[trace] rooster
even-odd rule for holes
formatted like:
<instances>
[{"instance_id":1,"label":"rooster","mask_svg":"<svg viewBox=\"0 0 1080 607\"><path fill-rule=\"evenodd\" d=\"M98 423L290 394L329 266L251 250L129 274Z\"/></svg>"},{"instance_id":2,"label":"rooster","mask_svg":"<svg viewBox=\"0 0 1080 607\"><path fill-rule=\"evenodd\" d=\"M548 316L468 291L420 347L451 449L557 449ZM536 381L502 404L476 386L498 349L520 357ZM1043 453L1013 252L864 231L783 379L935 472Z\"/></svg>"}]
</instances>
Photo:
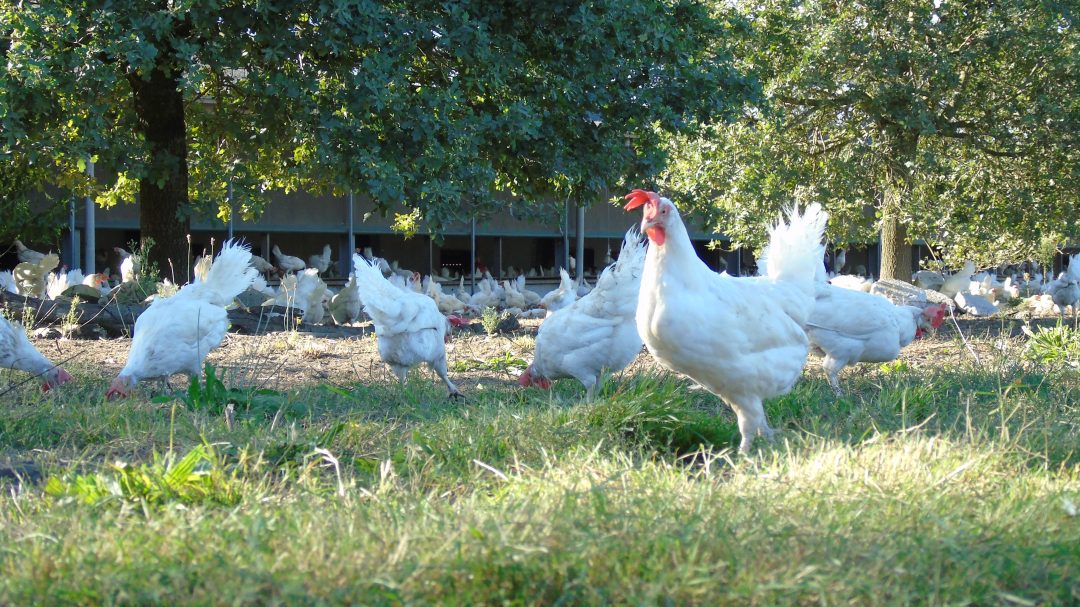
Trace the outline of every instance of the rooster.
<instances>
[{"instance_id":1,"label":"rooster","mask_svg":"<svg viewBox=\"0 0 1080 607\"><path fill-rule=\"evenodd\" d=\"M768 425L762 405L764 399L788 393L801 374L810 346L803 327L814 307L815 273L824 256L822 238L827 216L817 203L809 206L803 215L792 209L787 225L782 222L770 228L770 243L761 265L767 269L768 277L738 278L716 274L698 258L675 204L653 192L634 190L627 197L626 211L644 206L641 228L651 239L645 262L636 317L638 330L651 355L668 369L685 374L721 398L735 410L741 435L740 451L747 452L756 436L772 437L773 431Z\"/></svg>"},{"instance_id":2,"label":"rooster","mask_svg":"<svg viewBox=\"0 0 1080 607\"><path fill-rule=\"evenodd\" d=\"M421 363L427 363L440 377L446 385L452 398L462 396L457 388L448 378L445 345L449 331L449 321L439 310L434 300L423 294L397 288L385 278L379 268L360 256L353 254L354 272L364 303L364 310L373 321L377 336L379 355L389 366L403 384L410 368Z\"/></svg>"},{"instance_id":3,"label":"rooster","mask_svg":"<svg viewBox=\"0 0 1080 607\"><path fill-rule=\"evenodd\" d=\"M250 286L259 272L250 266L250 251L246 245L228 240L208 271L205 281L197 281L186 285L171 297L156 299L136 320L133 339L126 364L111 384L107 393L107 397L126 396L134 385L143 380L158 378L165 380L174 373L184 373L192 377L201 376L203 362L209 352L221 344L229 325L225 307Z\"/></svg>"},{"instance_id":4,"label":"rooster","mask_svg":"<svg viewBox=\"0 0 1080 607\"><path fill-rule=\"evenodd\" d=\"M887 362L898 358L901 349L928 330L938 328L944 319L945 305L934 305L923 308L914 306L898 306L882 296L846 289L820 282L817 287L814 309L805 328L812 346L825 356L822 366L836 395L842 395L838 375L844 367L856 362Z\"/></svg>"},{"instance_id":5,"label":"rooster","mask_svg":"<svg viewBox=\"0 0 1080 607\"><path fill-rule=\"evenodd\" d=\"M606 268L589 294L553 314L543 322L537 336L533 363L518 377L520 386L535 385L544 389L550 388L550 379L569 377L577 378L586 388L586 399L592 401L603 370L618 371L626 367L641 351L643 344L636 325L635 317L646 248L639 232L633 229L627 232L617 263Z\"/></svg>"},{"instance_id":6,"label":"rooster","mask_svg":"<svg viewBox=\"0 0 1080 607\"><path fill-rule=\"evenodd\" d=\"M72 380L72 376L65 370L55 365L42 355L29 341L21 324L10 322L0 315L0 367L22 370L43 378L44 382L41 387L43 392Z\"/></svg>"}]
</instances>

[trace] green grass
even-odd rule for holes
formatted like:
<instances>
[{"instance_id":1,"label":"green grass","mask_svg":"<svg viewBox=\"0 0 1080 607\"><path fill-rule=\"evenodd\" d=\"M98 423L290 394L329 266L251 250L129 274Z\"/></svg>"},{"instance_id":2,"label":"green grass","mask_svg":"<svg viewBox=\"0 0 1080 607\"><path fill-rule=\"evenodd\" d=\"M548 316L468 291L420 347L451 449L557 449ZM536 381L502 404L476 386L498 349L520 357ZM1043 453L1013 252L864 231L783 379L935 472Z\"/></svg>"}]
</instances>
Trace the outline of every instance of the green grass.
<instances>
[{"instance_id":1,"label":"green grass","mask_svg":"<svg viewBox=\"0 0 1080 607\"><path fill-rule=\"evenodd\" d=\"M955 605L1064 605L1080 603L1080 382L1073 373L1006 366L928 371L896 366L871 375L844 374L846 397L837 399L821 379L804 379L790 395L766 403L771 424L782 431L776 441L739 457L734 416L714 396L670 375L641 375L609 380L593 403L581 403L581 386L564 380L550 393L513 387L474 389L465 403L448 402L439 384L418 376L405 385L307 386L287 393L201 392L200 404L144 397L118 402L103 401L105 382L81 381L43 397L28 384L0 405L0 462L17 472L38 471L38 483L0 478L0 604L366 604Z\"/></svg>"}]
</instances>

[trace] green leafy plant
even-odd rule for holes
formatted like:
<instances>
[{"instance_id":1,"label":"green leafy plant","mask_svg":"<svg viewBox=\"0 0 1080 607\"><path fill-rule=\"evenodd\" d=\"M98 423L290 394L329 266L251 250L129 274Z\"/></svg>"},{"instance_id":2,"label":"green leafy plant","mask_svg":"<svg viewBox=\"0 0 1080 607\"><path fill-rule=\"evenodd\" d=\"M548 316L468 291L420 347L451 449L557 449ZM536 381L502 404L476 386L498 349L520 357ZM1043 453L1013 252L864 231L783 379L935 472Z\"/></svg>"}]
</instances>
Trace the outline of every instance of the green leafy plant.
<instances>
[{"instance_id":1,"label":"green leafy plant","mask_svg":"<svg viewBox=\"0 0 1080 607\"><path fill-rule=\"evenodd\" d=\"M509 352L503 354L486 360L474 358L454 361L450 366L452 371L458 372L477 371L491 371L496 372L519 373L528 367L528 363L523 358L516 356Z\"/></svg>"},{"instance_id":2,"label":"green leafy plant","mask_svg":"<svg viewBox=\"0 0 1080 607\"><path fill-rule=\"evenodd\" d=\"M77 307L83 302L79 296L75 296L71 301L69 305L69 309L61 326L62 332L65 336L70 337L79 329L79 321L81 316Z\"/></svg>"},{"instance_id":3,"label":"green leafy plant","mask_svg":"<svg viewBox=\"0 0 1080 607\"><path fill-rule=\"evenodd\" d=\"M1022 326L1022 330L1029 338L1024 351L1024 357L1029 360L1048 365L1067 365L1073 367L1080 367L1080 331L1065 325L1060 324L1053 327L1038 326L1034 331L1027 325Z\"/></svg>"},{"instance_id":4,"label":"green leafy plant","mask_svg":"<svg viewBox=\"0 0 1080 607\"><path fill-rule=\"evenodd\" d=\"M487 335L491 336L497 333L499 324L504 318L508 317L508 314L499 312L495 307L486 307L482 312L480 318L481 325Z\"/></svg>"},{"instance_id":5,"label":"green leafy plant","mask_svg":"<svg viewBox=\"0 0 1080 607\"><path fill-rule=\"evenodd\" d=\"M135 465L120 461L108 465L104 471L67 477L50 477L45 486L45 493L56 498L73 497L84 503L94 504L110 498L158 505L173 502L189 504L209 501L229 505L237 503L241 494L234 485L232 477L226 472L211 446L203 444L195 447L179 458L171 451L164 456L154 453L151 463Z\"/></svg>"},{"instance_id":6,"label":"green leafy plant","mask_svg":"<svg viewBox=\"0 0 1080 607\"><path fill-rule=\"evenodd\" d=\"M189 409L197 411L205 411L214 416L223 414L230 403L237 410L244 411L277 409L282 403L283 397L280 392L268 389L244 388L227 388L218 376L215 367L207 362L204 367L204 377L201 383L198 377L192 377L186 392L156 397L153 402L161 403L179 400Z\"/></svg>"},{"instance_id":7,"label":"green leafy plant","mask_svg":"<svg viewBox=\"0 0 1080 607\"><path fill-rule=\"evenodd\" d=\"M905 373L910 371L910 366L907 361L900 359L879 364L879 370L884 374L888 375Z\"/></svg>"}]
</instances>

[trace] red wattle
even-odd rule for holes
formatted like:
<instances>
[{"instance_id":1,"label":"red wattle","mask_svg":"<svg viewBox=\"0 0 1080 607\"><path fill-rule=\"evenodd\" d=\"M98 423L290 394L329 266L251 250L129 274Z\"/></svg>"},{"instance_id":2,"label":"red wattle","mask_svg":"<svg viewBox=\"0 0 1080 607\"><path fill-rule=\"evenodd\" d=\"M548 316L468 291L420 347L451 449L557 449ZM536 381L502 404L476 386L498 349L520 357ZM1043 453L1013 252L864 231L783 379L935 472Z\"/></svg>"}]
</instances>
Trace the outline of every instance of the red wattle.
<instances>
[{"instance_id":1,"label":"red wattle","mask_svg":"<svg viewBox=\"0 0 1080 607\"><path fill-rule=\"evenodd\" d=\"M657 226L646 228L646 232L651 241L658 246L662 246L666 239L666 232L663 227Z\"/></svg>"}]
</instances>

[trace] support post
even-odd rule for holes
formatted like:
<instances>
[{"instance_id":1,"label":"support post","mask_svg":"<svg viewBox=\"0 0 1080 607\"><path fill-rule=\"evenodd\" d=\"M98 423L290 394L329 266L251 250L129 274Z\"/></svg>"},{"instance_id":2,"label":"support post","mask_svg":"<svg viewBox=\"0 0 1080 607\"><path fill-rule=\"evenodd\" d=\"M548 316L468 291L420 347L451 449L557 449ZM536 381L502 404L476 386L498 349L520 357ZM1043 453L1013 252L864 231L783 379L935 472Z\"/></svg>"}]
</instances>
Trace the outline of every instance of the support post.
<instances>
[{"instance_id":1,"label":"support post","mask_svg":"<svg viewBox=\"0 0 1080 607\"><path fill-rule=\"evenodd\" d=\"M569 273L570 269L569 264L570 251L569 242L569 235L570 213L571 205L569 196L566 201L564 211L562 235L563 237L563 251L562 260L560 265Z\"/></svg>"},{"instance_id":2,"label":"support post","mask_svg":"<svg viewBox=\"0 0 1080 607\"><path fill-rule=\"evenodd\" d=\"M476 221L474 216L470 223L470 265L468 270L470 277L470 294L474 294L476 282L475 274L476 268Z\"/></svg>"},{"instance_id":3,"label":"support post","mask_svg":"<svg viewBox=\"0 0 1080 607\"><path fill-rule=\"evenodd\" d=\"M579 286L583 283L585 270L584 255L585 231L585 206L578 206L577 211L576 254L576 279Z\"/></svg>"},{"instance_id":4,"label":"support post","mask_svg":"<svg viewBox=\"0 0 1080 607\"><path fill-rule=\"evenodd\" d=\"M96 244L95 205L92 198L88 196L85 200L84 231L83 243L84 251L84 259L83 270L86 275L96 273L96 258L95 254ZM87 165L87 173L92 179L94 176L94 163L90 161Z\"/></svg>"},{"instance_id":5,"label":"support post","mask_svg":"<svg viewBox=\"0 0 1080 607\"><path fill-rule=\"evenodd\" d=\"M68 233L67 245L64 247L65 251L66 263L72 268L81 267L79 263L77 246L78 246L76 235L76 216L75 199L73 196L69 201Z\"/></svg>"},{"instance_id":6,"label":"support post","mask_svg":"<svg viewBox=\"0 0 1080 607\"><path fill-rule=\"evenodd\" d=\"M350 191L347 196L347 254L343 256L341 260L342 270L342 275L348 277L351 273L352 256L355 252L356 247L355 230L355 225L354 194Z\"/></svg>"}]
</instances>

